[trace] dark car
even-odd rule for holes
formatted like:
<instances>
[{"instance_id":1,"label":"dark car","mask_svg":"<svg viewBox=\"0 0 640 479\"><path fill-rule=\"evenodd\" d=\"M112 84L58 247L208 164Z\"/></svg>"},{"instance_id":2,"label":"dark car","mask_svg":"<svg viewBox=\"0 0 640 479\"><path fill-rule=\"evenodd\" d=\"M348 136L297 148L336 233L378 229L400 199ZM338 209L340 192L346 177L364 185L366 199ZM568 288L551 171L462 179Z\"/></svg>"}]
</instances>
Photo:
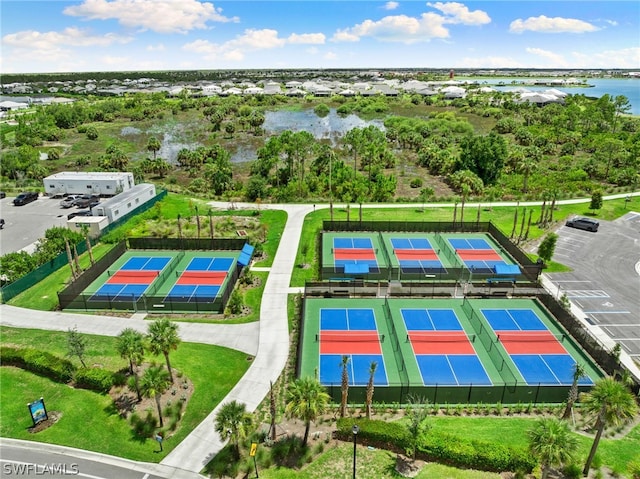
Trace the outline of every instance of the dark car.
<instances>
[{"instance_id":1,"label":"dark car","mask_svg":"<svg viewBox=\"0 0 640 479\"><path fill-rule=\"evenodd\" d=\"M99 196L95 195L83 195L74 201L75 206L79 208L91 208L99 204L100 200Z\"/></svg>"},{"instance_id":2,"label":"dark car","mask_svg":"<svg viewBox=\"0 0 640 479\"><path fill-rule=\"evenodd\" d=\"M90 210L80 210L82 211L77 211L69 214L67 217L68 221L69 220L77 216L92 216L92 211Z\"/></svg>"},{"instance_id":3,"label":"dark car","mask_svg":"<svg viewBox=\"0 0 640 479\"><path fill-rule=\"evenodd\" d=\"M0 199L2 199L6 197L6 193L4 191L0 191Z\"/></svg>"},{"instance_id":4,"label":"dark car","mask_svg":"<svg viewBox=\"0 0 640 479\"><path fill-rule=\"evenodd\" d=\"M38 199L38 193L36 192L22 192L24 193L20 193L13 201L14 206L21 206L29 203L34 201Z\"/></svg>"},{"instance_id":5,"label":"dark car","mask_svg":"<svg viewBox=\"0 0 640 479\"><path fill-rule=\"evenodd\" d=\"M599 222L594 219L582 217L576 217L570 219L566 221L566 226L593 232L597 232L599 227Z\"/></svg>"}]
</instances>

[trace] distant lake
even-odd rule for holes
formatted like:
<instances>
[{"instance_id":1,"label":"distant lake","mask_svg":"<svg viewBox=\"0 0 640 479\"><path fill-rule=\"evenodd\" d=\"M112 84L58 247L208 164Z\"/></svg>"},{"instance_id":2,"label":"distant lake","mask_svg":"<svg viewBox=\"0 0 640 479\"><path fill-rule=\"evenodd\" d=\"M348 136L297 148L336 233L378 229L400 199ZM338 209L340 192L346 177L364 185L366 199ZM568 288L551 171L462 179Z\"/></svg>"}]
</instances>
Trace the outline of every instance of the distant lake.
<instances>
[{"instance_id":1,"label":"distant lake","mask_svg":"<svg viewBox=\"0 0 640 479\"><path fill-rule=\"evenodd\" d=\"M267 134L279 134L289 129L293 132L306 131L310 133L317 139L329 139L333 145L337 144L337 140L354 128L365 128L370 125L375 126L384 132L383 120L365 120L353 114L343 116L338 114L335 109L330 109L330 113L327 116L321 117L316 114L313 109L309 109L292 111L286 110L270 111L265 112L265 120L263 128Z\"/></svg>"},{"instance_id":2,"label":"distant lake","mask_svg":"<svg viewBox=\"0 0 640 479\"><path fill-rule=\"evenodd\" d=\"M496 78L468 79L484 83L501 91L507 91L517 88L525 88L532 91L540 91L554 88L569 94L576 95L582 94L589 97L600 97L608 93L613 97L621 95L626 96L629 100L631 107L630 113L634 115L640 115L640 79L596 79L586 78L586 84L594 86L587 88L579 87L545 86L511 85L512 81L523 82L534 80L543 80L554 81L558 78L510 78ZM496 86L500 81L504 82L505 86ZM460 81L465 81L461 77Z\"/></svg>"}]
</instances>

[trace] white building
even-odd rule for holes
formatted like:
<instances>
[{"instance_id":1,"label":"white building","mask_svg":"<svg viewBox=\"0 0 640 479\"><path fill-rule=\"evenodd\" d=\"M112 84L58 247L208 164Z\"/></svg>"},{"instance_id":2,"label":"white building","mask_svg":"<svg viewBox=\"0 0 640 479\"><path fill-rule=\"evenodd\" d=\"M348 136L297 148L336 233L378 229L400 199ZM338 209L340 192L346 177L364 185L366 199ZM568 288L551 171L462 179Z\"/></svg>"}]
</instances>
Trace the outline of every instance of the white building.
<instances>
[{"instance_id":1,"label":"white building","mask_svg":"<svg viewBox=\"0 0 640 479\"><path fill-rule=\"evenodd\" d=\"M150 200L156 196L155 185L147 183L142 183L107 200L94 207L92 211L93 216L104 216L108 217L110 223L115 221Z\"/></svg>"},{"instance_id":2,"label":"white building","mask_svg":"<svg viewBox=\"0 0 640 479\"><path fill-rule=\"evenodd\" d=\"M60 172L47 177L43 179L45 195L54 196L59 196L71 194L89 194L107 196L113 196L132 188L135 184L133 174L129 172Z\"/></svg>"},{"instance_id":3,"label":"white building","mask_svg":"<svg viewBox=\"0 0 640 479\"><path fill-rule=\"evenodd\" d=\"M88 235L92 238L96 238L100 236L102 230L106 228L109 223L109 219L104 216L77 216L67 221L67 228L77 232L82 233L84 225L88 227Z\"/></svg>"}]
</instances>

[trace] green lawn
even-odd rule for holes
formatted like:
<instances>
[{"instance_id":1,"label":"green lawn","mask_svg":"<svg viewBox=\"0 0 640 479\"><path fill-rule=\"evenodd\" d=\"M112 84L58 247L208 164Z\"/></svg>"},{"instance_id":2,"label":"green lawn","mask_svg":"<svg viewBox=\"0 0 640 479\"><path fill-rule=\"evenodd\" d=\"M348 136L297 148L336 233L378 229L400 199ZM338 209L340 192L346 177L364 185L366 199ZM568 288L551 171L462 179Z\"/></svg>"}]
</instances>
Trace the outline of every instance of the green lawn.
<instances>
[{"instance_id":1,"label":"green lawn","mask_svg":"<svg viewBox=\"0 0 640 479\"><path fill-rule=\"evenodd\" d=\"M535 418L497 417L454 417L448 416L431 418L428 420L433 429L455 435L464 434L465 437L519 447L526 447L528 443L526 431L532 427L536 420ZM629 434L619 439L611 439L603 438L599 444L598 452L603 464L615 471L623 472L627 470L628 463L634 460L640 460L640 424L636 424ZM579 444L579 452L578 457L583 461L586 457L592 444L593 437L580 434L576 434Z\"/></svg>"},{"instance_id":2,"label":"green lawn","mask_svg":"<svg viewBox=\"0 0 640 479\"><path fill-rule=\"evenodd\" d=\"M275 468L259 471L260 477L268 479L290 479L294 478L317 479L347 479L352 477L353 457L353 446L349 443L343 443L328 449L317 459L303 468L299 471L283 468ZM403 477L395 472L396 454L389 451L357 447L356 477L364 479L395 479ZM439 464L427 464L415 478L420 479L500 479L499 474L486 472L459 469ZM310 442L311 447L318 447L317 443Z\"/></svg>"},{"instance_id":3,"label":"green lawn","mask_svg":"<svg viewBox=\"0 0 640 479\"><path fill-rule=\"evenodd\" d=\"M127 421L121 418L113 407L110 397L89 391L72 389L67 386L16 368L4 367L0 370L0 400L2 407L0 414L0 436L58 444L95 451L140 461L158 462L192 431L226 395L246 371L249 365L246 354L220 347L183 342L171 355L172 365L192 381L195 388L176 433L164 442L164 452L156 454L157 444L151 439L143 441L135 438ZM14 329L3 327L0 331L2 335L2 344L45 345L47 351L64 356L66 335L60 332ZM119 369L126 366L125 361L119 358L115 350L115 338L87 335L87 364ZM35 435L27 431L32 422L24 405L42 396L45 400L48 410L62 413L61 419L52 427ZM158 357L153 359L164 365L163 358Z\"/></svg>"},{"instance_id":4,"label":"green lawn","mask_svg":"<svg viewBox=\"0 0 640 479\"><path fill-rule=\"evenodd\" d=\"M58 308L58 301L57 292L63 290L71 280L71 271L68 264L50 275L30 288L11 299L8 303L15 306L38 310L49 311ZM103 257L106 253L112 249L114 245L101 243L93 247L94 258L96 261ZM80 254L80 263L82 268L88 268L90 264L88 253Z\"/></svg>"}]
</instances>

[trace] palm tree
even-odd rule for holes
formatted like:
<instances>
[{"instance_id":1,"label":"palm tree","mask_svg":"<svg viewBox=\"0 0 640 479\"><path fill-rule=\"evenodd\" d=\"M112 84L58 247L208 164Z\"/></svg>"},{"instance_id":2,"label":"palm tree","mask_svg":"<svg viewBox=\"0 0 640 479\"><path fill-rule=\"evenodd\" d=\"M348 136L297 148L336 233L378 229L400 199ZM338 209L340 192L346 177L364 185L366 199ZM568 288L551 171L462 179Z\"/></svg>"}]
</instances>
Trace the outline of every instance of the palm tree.
<instances>
[{"instance_id":1,"label":"palm tree","mask_svg":"<svg viewBox=\"0 0 640 479\"><path fill-rule=\"evenodd\" d=\"M377 367L377 362L373 360L370 364L369 373L369 379L366 390L366 418L371 420L371 415L372 403L374 391L374 377Z\"/></svg>"},{"instance_id":2,"label":"palm tree","mask_svg":"<svg viewBox=\"0 0 640 479\"><path fill-rule=\"evenodd\" d=\"M161 144L157 137L153 136L151 136L148 141L147 146L147 150L152 152L154 160L156 159L157 152L161 149Z\"/></svg>"},{"instance_id":3,"label":"palm tree","mask_svg":"<svg viewBox=\"0 0 640 479\"><path fill-rule=\"evenodd\" d=\"M152 321L149 325L148 330L149 350L154 354L158 354L162 353L165 357L168 373L172 384L173 378L171 366L168 353L172 350L176 350L181 341L178 335L178 325L169 321L168 319L164 318Z\"/></svg>"},{"instance_id":4,"label":"palm tree","mask_svg":"<svg viewBox=\"0 0 640 479\"><path fill-rule=\"evenodd\" d=\"M215 419L215 431L224 439L229 439L233 445L237 457L239 457L239 448L240 442L246 438L252 424L252 417L246 410L246 405L235 400L221 406Z\"/></svg>"},{"instance_id":5,"label":"palm tree","mask_svg":"<svg viewBox=\"0 0 640 479\"><path fill-rule=\"evenodd\" d=\"M330 397L317 379L310 377L304 377L297 380L290 384L287 391L287 398L286 411L290 417L294 417L303 420L305 424L305 429L303 441L303 446L306 446L310 427L311 421L315 421L317 417L325 412L330 401Z\"/></svg>"},{"instance_id":6,"label":"palm tree","mask_svg":"<svg viewBox=\"0 0 640 479\"><path fill-rule=\"evenodd\" d=\"M347 408L348 398L349 379L347 366L349 361L349 356L343 355L341 359L341 366L342 370L341 379L341 397L340 416L341 418L345 417Z\"/></svg>"},{"instance_id":7,"label":"palm tree","mask_svg":"<svg viewBox=\"0 0 640 479\"><path fill-rule=\"evenodd\" d=\"M572 460L577 448L578 444L576 436L572 434L567 423L554 417L539 419L536 423L533 428L528 431L529 441L529 450L531 454L540 460L541 466L541 479L546 479L552 466L560 466Z\"/></svg>"},{"instance_id":8,"label":"palm tree","mask_svg":"<svg viewBox=\"0 0 640 479\"><path fill-rule=\"evenodd\" d=\"M139 380L136 368L142 361L144 357L144 337L142 333L132 328L126 328L118 335L117 342L117 350L121 357L129 361L129 369L134 378L134 382L138 400L140 402L142 398L140 390Z\"/></svg>"},{"instance_id":9,"label":"palm tree","mask_svg":"<svg viewBox=\"0 0 640 479\"><path fill-rule=\"evenodd\" d=\"M140 381L140 387L143 397L154 398L156 402L158 413L160 426L163 427L163 420L160 399L161 395L168 389L171 383L169 379L169 374L161 366L152 366L145 371Z\"/></svg>"},{"instance_id":10,"label":"palm tree","mask_svg":"<svg viewBox=\"0 0 640 479\"><path fill-rule=\"evenodd\" d=\"M581 364L576 362L574 365L573 378L572 384L568 394L567 403L565 410L561 419L565 420L569 419L573 406L575 402L578 398L578 383L581 378L586 377L586 372L585 367Z\"/></svg>"},{"instance_id":11,"label":"palm tree","mask_svg":"<svg viewBox=\"0 0 640 479\"><path fill-rule=\"evenodd\" d=\"M606 377L599 380L590 392L581 394L581 399L584 409L587 414L595 417L596 421L594 426L596 433L590 452L583 470L585 476L588 474L591 464L597 450L601 436L605 428L610 425L616 426L624 423L635 416L638 412L638 406L632 393L627 386L610 377Z\"/></svg>"}]
</instances>

